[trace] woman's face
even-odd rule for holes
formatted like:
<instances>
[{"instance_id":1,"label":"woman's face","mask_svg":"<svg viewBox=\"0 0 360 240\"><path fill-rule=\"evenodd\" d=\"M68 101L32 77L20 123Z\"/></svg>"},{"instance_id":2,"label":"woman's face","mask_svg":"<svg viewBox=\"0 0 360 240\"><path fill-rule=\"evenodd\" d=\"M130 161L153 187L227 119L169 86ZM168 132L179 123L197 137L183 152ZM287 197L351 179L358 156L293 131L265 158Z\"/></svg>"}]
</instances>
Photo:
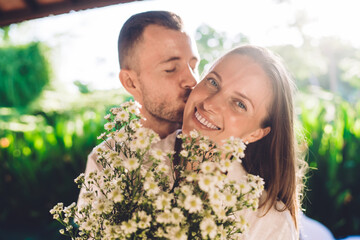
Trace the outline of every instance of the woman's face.
<instances>
[{"instance_id":1,"label":"woman's face","mask_svg":"<svg viewBox=\"0 0 360 240\"><path fill-rule=\"evenodd\" d=\"M270 132L270 127L261 128L261 123L267 115L267 110L271 103L272 99L272 92L269 78L261 67L249 57L237 54L231 54L226 56L216 63L207 75L195 88L190 95L185 107L183 123L183 132L188 134L194 128L221 146L223 140L227 139L232 136L241 138L246 142L254 142L260 139Z\"/></svg>"}]
</instances>

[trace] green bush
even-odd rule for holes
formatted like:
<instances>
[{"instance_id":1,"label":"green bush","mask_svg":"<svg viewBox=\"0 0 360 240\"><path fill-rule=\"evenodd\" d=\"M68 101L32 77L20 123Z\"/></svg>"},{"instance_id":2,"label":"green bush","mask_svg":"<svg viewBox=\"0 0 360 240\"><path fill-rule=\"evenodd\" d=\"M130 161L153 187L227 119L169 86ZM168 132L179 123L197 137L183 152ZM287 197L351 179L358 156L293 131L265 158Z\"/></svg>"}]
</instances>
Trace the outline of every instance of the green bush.
<instances>
[{"instance_id":1,"label":"green bush","mask_svg":"<svg viewBox=\"0 0 360 240\"><path fill-rule=\"evenodd\" d=\"M103 117L110 107L119 104L128 98L117 91L109 92L99 92L91 94L85 94L72 98L72 103L65 106L60 104L60 108L56 108L56 93L49 94L55 99L45 99L41 108L36 108L27 114L20 114L15 108L0 108L0 197L0 206L5 206L0 213L0 230L15 226L21 229L43 225L52 222L49 210L58 202L70 203L76 201L79 190L72 180L85 170L86 157L99 142L96 137L102 132L105 121ZM52 101L52 107L44 106Z\"/></svg>"},{"instance_id":2,"label":"green bush","mask_svg":"<svg viewBox=\"0 0 360 240\"><path fill-rule=\"evenodd\" d=\"M39 96L45 86L49 83L50 77L50 72L49 65L44 54L44 46L38 42L34 42L26 45L5 47L0 48L0 107L25 107L31 102Z\"/></svg>"},{"instance_id":3,"label":"green bush","mask_svg":"<svg viewBox=\"0 0 360 240\"><path fill-rule=\"evenodd\" d=\"M310 173L307 186L308 190L305 201L306 214L326 225L337 238L360 233L360 163L360 107L360 103L355 107L338 97L332 94L316 88L311 94L304 94L300 96L298 105L300 112L299 116L307 135L309 148L308 161L309 165L313 169Z\"/></svg>"}]
</instances>

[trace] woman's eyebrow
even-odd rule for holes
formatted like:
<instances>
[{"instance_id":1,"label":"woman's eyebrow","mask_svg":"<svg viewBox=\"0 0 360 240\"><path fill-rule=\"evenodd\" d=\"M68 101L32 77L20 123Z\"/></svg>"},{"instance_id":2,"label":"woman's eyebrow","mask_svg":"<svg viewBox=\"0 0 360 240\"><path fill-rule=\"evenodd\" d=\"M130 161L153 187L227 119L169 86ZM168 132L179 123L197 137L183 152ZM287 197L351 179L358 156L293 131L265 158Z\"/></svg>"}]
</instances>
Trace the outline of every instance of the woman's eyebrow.
<instances>
[{"instance_id":1,"label":"woman's eyebrow","mask_svg":"<svg viewBox=\"0 0 360 240\"><path fill-rule=\"evenodd\" d=\"M235 90L235 94L242 98L246 100L251 104L252 108L254 108L254 105L250 98L244 94L240 92L236 91Z\"/></svg>"},{"instance_id":2,"label":"woman's eyebrow","mask_svg":"<svg viewBox=\"0 0 360 240\"><path fill-rule=\"evenodd\" d=\"M209 73L216 75L217 77L220 81L221 83L222 79L221 77L216 71L212 71Z\"/></svg>"}]
</instances>

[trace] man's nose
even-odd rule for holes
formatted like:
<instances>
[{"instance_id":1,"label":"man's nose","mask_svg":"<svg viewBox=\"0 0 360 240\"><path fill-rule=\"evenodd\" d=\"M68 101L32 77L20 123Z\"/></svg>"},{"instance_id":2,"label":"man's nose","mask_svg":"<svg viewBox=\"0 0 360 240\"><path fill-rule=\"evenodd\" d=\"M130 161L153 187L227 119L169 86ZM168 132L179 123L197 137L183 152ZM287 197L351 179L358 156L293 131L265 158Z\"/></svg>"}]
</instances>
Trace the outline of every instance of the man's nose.
<instances>
[{"instance_id":1,"label":"man's nose","mask_svg":"<svg viewBox=\"0 0 360 240\"><path fill-rule=\"evenodd\" d=\"M181 77L181 87L185 89L191 89L195 87L197 83L198 75L196 70L194 70L188 65L184 70Z\"/></svg>"}]
</instances>

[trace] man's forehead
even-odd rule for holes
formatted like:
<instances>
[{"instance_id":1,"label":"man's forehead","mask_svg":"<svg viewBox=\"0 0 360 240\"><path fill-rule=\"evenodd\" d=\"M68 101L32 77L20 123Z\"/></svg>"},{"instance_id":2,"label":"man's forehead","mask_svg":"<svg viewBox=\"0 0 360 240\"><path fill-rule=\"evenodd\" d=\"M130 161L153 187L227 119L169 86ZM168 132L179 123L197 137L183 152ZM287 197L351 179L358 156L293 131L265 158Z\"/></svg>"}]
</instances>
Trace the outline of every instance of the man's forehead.
<instances>
[{"instance_id":1,"label":"man's forehead","mask_svg":"<svg viewBox=\"0 0 360 240\"><path fill-rule=\"evenodd\" d=\"M161 26L155 25L149 25L145 30L142 37L138 42L135 48L135 54L139 55L140 58L144 59L155 57L158 59L157 64L164 64L170 62L178 61L182 59L189 61L193 61L197 62L199 58L198 52L193 40L186 33L166 28Z\"/></svg>"}]
</instances>

